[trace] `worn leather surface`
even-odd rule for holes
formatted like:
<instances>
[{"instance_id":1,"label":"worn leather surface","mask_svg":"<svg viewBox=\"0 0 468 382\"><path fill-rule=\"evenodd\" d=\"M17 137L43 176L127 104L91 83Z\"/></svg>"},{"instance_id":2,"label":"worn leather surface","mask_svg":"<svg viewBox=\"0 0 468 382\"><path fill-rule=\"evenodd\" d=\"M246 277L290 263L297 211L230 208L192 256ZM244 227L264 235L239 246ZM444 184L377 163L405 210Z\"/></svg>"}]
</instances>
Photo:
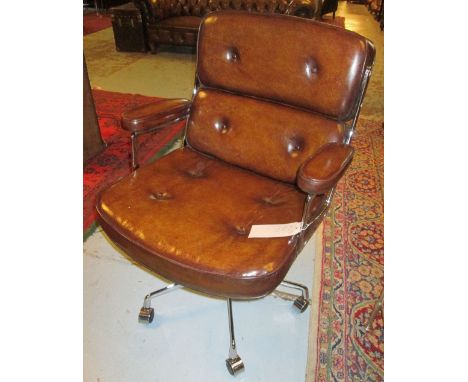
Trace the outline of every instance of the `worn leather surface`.
<instances>
[{"instance_id":1,"label":"worn leather surface","mask_svg":"<svg viewBox=\"0 0 468 382\"><path fill-rule=\"evenodd\" d=\"M252 96L270 99L315 111L340 120L349 120L355 111L363 73L369 57L373 57L374 51L368 40L357 34L344 29L316 21L298 18L246 13L242 19L238 19L239 12L226 12L222 14L214 13L207 16L200 32L203 38L199 39L197 68L200 82L208 87L220 88ZM287 54L272 54L275 52L287 52Z\"/></svg>"},{"instance_id":2,"label":"worn leather surface","mask_svg":"<svg viewBox=\"0 0 468 382\"><path fill-rule=\"evenodd\" d=\"M316 114L269 102L235 95L222 91L207 89L199 91L194 100L188 126L188 142L197 149L233 164L279 180L295 184L297 171L301 164L321 146L329 142L341 142L343 138L343 127L335 121Z\"/></svg>"},{"instance_id":3,"label":"worn leather surface","mask_svg":"<svg viewBox=\"0 0 468 382\"><path fill-rule=\"evenodd\" d=\"M329 143L319 148L299 169L297 177L297 185L304 191L311 194L322 194L329 191L338 181L351 163L354 153L354 149L350 146L345 144Z\"/></svg>"},{"instance_id":4,"label":"worn leather surface","mask_svg":"<svg viewBox=\"0 0 468 382\"><path fill-rule=\"evenodd\" d=\"M174 120L177 118L187 115L191 102L185 99L168 99L155 103L147 104L122 113L122 127L127 130L133 132L140 132Z\"/></svg>"},{"instance_id":5,"label":"worn leather surface","mask_svg":"<svg viewBox=\"0 0 468 382\"><path fill-rule=\"evenodd\" d=\"M240 298L259 297L271 292L283 278L297 254L296 238L248 239L251 224L278 224L295 222L301 220L305 195L295 187L257 175L195 152L186 148L177 150L146 167L141 168L108 189L99 198L97 208L102 226L112 239L136 259L164 277L203 292L221 296Z\"/></svg>"}]
</instances>

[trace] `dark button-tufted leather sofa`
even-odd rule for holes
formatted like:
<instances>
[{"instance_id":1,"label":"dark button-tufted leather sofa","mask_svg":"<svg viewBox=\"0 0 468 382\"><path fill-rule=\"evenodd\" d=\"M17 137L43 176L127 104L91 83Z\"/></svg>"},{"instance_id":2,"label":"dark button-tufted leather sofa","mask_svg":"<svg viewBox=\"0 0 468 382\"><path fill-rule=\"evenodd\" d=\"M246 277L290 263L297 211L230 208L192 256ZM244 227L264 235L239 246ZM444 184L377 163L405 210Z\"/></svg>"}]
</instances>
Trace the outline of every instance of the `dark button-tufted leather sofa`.
<instances>
[{"instance_id":1,"label":"dark button-tufted leather sofa","mask_svg":"<svg viewBox=\"0 0 468 382\"><path fill-rule=\"evenodd\" d=\"M251 12L278 14L287 14L307 18L312 18L320 14L320 0L134 0L135 6L141 10L146 27L147 39L151 52L156 53L158 46L162 44L196 47L198 31L202 18L207 14L213 11L226 10L240 10Z\"/></svg>"}]
</instances>

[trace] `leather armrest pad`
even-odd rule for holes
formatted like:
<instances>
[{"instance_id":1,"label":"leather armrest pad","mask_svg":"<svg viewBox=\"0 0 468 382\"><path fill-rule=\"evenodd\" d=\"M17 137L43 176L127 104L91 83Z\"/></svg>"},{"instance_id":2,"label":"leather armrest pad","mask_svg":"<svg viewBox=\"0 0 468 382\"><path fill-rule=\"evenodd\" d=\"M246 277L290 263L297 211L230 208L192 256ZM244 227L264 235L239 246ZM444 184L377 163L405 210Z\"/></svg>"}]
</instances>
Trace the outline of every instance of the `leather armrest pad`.
<instances>
[{"instance_id":1,"label":"leather armrest pad","mask_svg":"<svg viewBox=\"0 0 468 382\"><path fill-rule=\"evenodd\" d=\"M141 132L158 126L165 123L187 115L191 104L189 100L183 99L168 99L155 103L147 104L122 113L122 127L131 132Z\"/></svg>"},{"instance_id":2,"label":"leather armrest pad","mask_svg":"<svg viewBox=\"0 0 468 382\"><path fill-rule=\"evenodd\" d=\"M302 164L298 171L297 178L297 184L300 189L310 194L322 194L330 190L336 184L352 161L354 150L351 146L344 144L334 143L330 143L320 147L317 151Z\"/></svg>"}]
</instances>

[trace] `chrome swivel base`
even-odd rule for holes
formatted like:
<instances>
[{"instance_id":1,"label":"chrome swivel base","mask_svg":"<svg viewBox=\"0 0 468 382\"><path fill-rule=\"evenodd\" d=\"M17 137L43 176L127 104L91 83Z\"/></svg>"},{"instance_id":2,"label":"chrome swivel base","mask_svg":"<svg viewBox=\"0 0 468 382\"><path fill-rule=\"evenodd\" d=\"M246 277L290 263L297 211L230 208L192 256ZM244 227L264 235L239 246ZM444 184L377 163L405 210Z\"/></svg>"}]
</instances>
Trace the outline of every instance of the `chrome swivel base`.
<instances>
[{"instance_id":1,"label":"chrome swivel base","mask_svg":"<svg viewBox=\"0 0 468 382\"><path fill-rule=\"evenodd\" d=\"M148 308L142 307L139 314L138 321L143 324L148 324L152 322L154 318L154 309L152 308Z\"/></svg>"},{"instance_id":2,"label":"chrome swivel base","mask_svg":"<svg viewBox=\"0 0 468 382\"><path fill-rule=\"evenodd\" d=\"M234 358L230 358L226 359L226 365L228 370L230 374L234 376L238 374L242 371L244 370L244 364L242 360L239 356L238 356Z\"/></svg>"},{"instance_id":3,"label":"chrome swivel base","mask_svg":"<svg viewBox=\"0 0 468 382\"><path fill-rule=\"evenodd\" d=\"M294 300L293 305L300 313L303 313L308 307L310 303L309 296L308 288L304 285L297 283L289 281L284 280L279 284L283 286L301 291L301 296L299 296Z\"/></svg>"},{"instance_id":4,"label":"chrome swivel base","mask_svg":"<svg viewBox=\"0 0 468 382\"><path fill-rule=\"evenodd\" d=\"M235 376L242 372L245 368L244 363L237 352L234 332L234 328L232 308L232 302L231 298L227 298L230 339L230 344L228 357L225 361L227 369L231 375ZM150 306L152 298L162 295L183 287L184 286L174 283L145 296L143 307L141 308L138 319L140 323L147 324L151 323L154 318L154 309ZM308 288L304 285L288 281L284 281L280 283L282 286L302 291L301 295L295 298L293 305L300 313L304 312L310 304L309 297Z\"/></svg>"},{"instance_id":5,"label":"chrome swivel base","mask_svg":"<svg viewBox=\"0 0 468 382\"><path fill-rule=\"evenodd\" d=\"M300 313L302 313L306 310L309 305L309 301L304 298L303 296L299 296L296 300L295 298L293 305L298 309Z\"/></svg>"},{"instance_id":6,"label":"chrome swivel base","mask_svg":"<svg viewBox=\"0 0 468 382\"><path fill-rule=\"evenodd\" d=\"M166 294L174 290L176 290L182 287L182 285L176 284L174 283L151 293L145 296L143 307L140 310L138 318L139 323L146 324L152 323L154 316L154 309L150 307L152 298Z\"/></svg>"},{"instance_id":7,"label":"chrome swivel base","mask_svg":"<svg viewBox=\"0 0 468 382\"><path fill-rule=\"evenodd\" d=\"M226 365L228 370L230 374L234 376L238 374L244 370L244 364L242 360L237 353L234 332L234 327L232 309L232 301L229 297L227 301L228 309L229 324L230 340L230 345L228 358L226 360Z\"/></svg>"}]
</instances>

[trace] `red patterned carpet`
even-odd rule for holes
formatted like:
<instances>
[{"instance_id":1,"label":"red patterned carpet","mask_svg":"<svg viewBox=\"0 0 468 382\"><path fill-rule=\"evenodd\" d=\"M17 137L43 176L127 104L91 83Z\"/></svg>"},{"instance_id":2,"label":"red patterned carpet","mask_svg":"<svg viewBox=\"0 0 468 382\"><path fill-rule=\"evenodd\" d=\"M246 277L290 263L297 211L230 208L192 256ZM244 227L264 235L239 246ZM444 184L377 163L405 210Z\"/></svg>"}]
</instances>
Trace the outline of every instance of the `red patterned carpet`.
<instances>
[{"instance_id":1,"label":"red patterned carpet","mask_svg":"<svg viewBox=\"0 0 468 382\"><path fill-rule=\"evenodd\" d=\"M85 239L95 230L95 200L98 193L104 188L131 172L130 154L131 150L130 137L128 132L120 128L120 116L123 111L148 103L157 102L160 98L131 94L125 94L93 89L93 95L102 138L106 144L106 149L87 163L83 171L83 210L83 230ZM157 132L139 137L139 154L140 164L145 162L164 152L164 149L170 147L172 142L179 137L184 125L183 121Z\"/></svg>"},{"instance_id":2,"label":"red patterned carpet","mask_svg":"<svg viewBox=\"0 0 468 382\"><path fill-rule=\"evenodd\" d=\"M384 336L382 315L378 314L374 322L373 330L364 335L364 329L370 314L383 289L384 239L384 207L383 203L384 155L384 130L382 121L369 120L361 117L352 143L356 150L353 162L343 179L339 182L332 206L324 221L323 230L323 246L318 318L317 349L315 371L315 381L371 381L383 381L384 355Z\"/></svg>"},{"instance_id":3,"label":"red patterned carpet","mask_svg":"<svg viewBox=\"0 0 468 382\"><path fill-rule=\"evenodd\" d=\"M83 35L87 35L110 27L112 26L111 18L110 15L100 15L93 13L94 14L83 15Z\"/></svg>"}]
</instances>

